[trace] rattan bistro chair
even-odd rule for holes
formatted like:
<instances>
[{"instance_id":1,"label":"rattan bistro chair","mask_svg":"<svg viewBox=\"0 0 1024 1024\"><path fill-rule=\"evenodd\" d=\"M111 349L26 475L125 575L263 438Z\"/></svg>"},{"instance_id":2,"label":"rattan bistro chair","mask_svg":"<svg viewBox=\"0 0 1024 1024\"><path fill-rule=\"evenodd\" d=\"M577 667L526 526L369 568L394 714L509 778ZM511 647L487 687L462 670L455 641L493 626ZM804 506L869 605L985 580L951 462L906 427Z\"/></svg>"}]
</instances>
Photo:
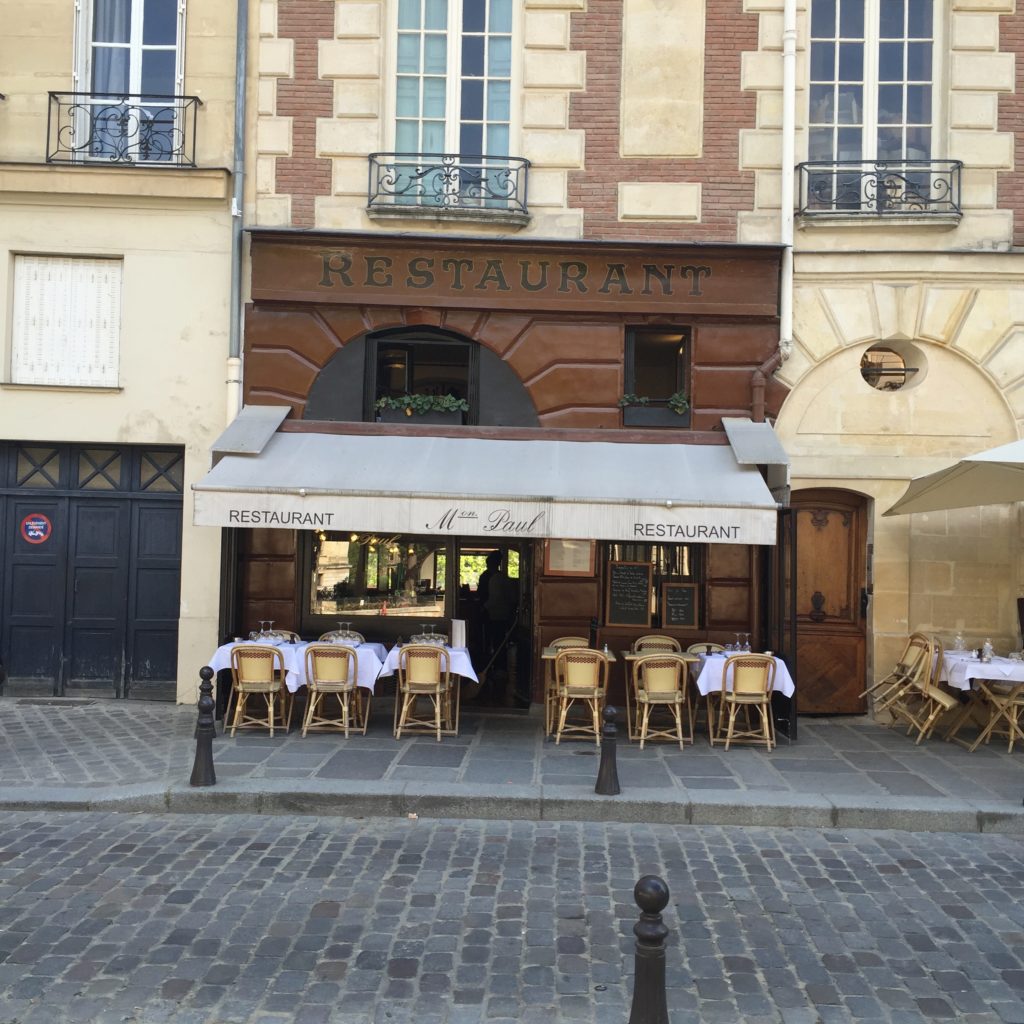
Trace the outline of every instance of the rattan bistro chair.
<instances>
[{"instance_id":1,"label":"rattan bistro chair","mask_svg":"<svg viewBox=\"0 0 1024 1024\"><path fill-rule=\"evenodd\" d=\"M365 710L362 704L362 696L357 686L358 670L358 656L356 650L351 647L333 643L312 643L305 650L306 677L308 694L302 732L304 738L310 729L342 729L347 739L353 727L365 734L369 710L369 696ZM334 704L338 711L332 716L326 712Z\"/></svg>"},{"instance_id":2,"label":"rattan bistro chair","mask_svg":"<svg viewBox=\"0 0 1024 1024\"><path fill-rule=\"evenodd\" d=\"M408 644L400 649L398 669L400 704L398 708L394 736L399 740L403 732L420 733L433 733L440 742L443 732L458 733L458 689L453 690L449 652L442 646L431 644ZM422 705L427 705L429 710L421 711Z\"/></svg>"},{"instance_id":3,"label":"rattan bistro chair","mask_svg":"<svg viewBox=\"0 0 1024 1024\"><path fill-rule=\"evenodd\" d=\"M554 729L557 722L558 708L558 696L554 668L554 660L549 659L544 662L545 677L544 686L545 735L550 735ZM571 647L580 648L585 648L589 646L588 638L576 636L563 636L553 640L546 646L558 650Z\"/></svg>"},{"instance_id":4,"label":"rattan bistro chair","mask_svg":"<svg viewBox=\"0 0 1024 1024\"><path fill-rule=\"evenodd\" d=\"M765 654L741 654L728 657L723 668L721 695L715 733L715 741L724 739L726 751L732 742L741 743L764 744L769 751L775 744L770 699L773 688L776 668L774 658ZM742 712L743 723L737 728L737 720Z\"/></svg>"},{"instance_id":5,"label":"rattan bistro chair","mask_svg":"<svg viewBox=\"0 0 1024 1024\"><path fill-rule=\"evenodd\" d=\"M592 736L599 747L601 734L601 717L605 701L608 678L608 660L602 651L589 648L572 647L559 650L555 660L555 676L558 695L558 720L556 730L556 745L564 735ZM569 710L577 703L583 703L587 713L581 720L575 721L568 719Z\"/></svg>"},{"instance_id":6,"label":"rattan bistro chair","mask_svg":"<svg viewBox=\"0 0 1024 1024\"><path fill-rule=\"evenodd\" d=\"M703 654L724 653L726 648L721 644L706 642L699 642L688 645L687 649L687 653Z\"/></svg>"},{"instance_id":7,"label":"rattan bistro chair","mask_svg":"<svg viewBox=\"0 0 1024 1024\"><path fill-rule=\"evenodd\" d=\"M660 634L649 634L637 638L632 645L633 653L682 652L681 642L672 637Z\"/></svg>"},{"instance_id":8,"label":"rattan bistro chair","mask_svg":"<svg viewBox=\"0 0 1024 1024\"><path fill-rule=\"evenodd\" d=\"M647 655L633 662L633 690L636 703L637 731L641 751L647 739L664 739L678 742L681 750L684 746L682 712L684 707L690 708L687 698L687 687L688 664L670 652ZM669 711L672 720L659 724L657 719L652 727L650 716L660 708Z\"/></svg>"},{"instance_id":9,"label":"rattan bistro chair","mask_svg":"<svg viewBox=\"0 0 1024 1024\"><path fill-rule=\"evenodd\" d=\"M363 635L353 630L341 629L337 629L322 633L317 642L350 644L363 643L365 642Z\"/></svg>"},{"instance_id":10,"label":"rattan bistro chair","mask_svg":"<svg viewBox=\"0 0 1024 1024\"><path fill-rule=\"evenodd\" d=\"M241 644L233 647L230 652L235 708L231 723L231 737L240 728L268 728L271 738L274 734L276 720L281 723L286 733L290 725L292 701L285 685L285 668L283 656L279 649L271 645ZM250 714L248 706L251 698L262 698L263 716Z\"/></svg>"}]
</instances>

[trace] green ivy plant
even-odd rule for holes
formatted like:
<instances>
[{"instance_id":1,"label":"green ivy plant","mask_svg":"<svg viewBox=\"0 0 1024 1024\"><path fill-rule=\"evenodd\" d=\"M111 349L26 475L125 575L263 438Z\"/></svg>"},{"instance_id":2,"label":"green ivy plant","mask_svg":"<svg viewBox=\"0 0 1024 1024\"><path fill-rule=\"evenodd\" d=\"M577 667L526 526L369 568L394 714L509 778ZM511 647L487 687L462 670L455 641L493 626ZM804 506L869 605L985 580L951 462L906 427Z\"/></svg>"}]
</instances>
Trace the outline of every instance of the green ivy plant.
<instances>
[{"instance_id":1,"label":"green ivy plant","mask_svg":"<svg viewBox=\"0 0 1024 1024\"><path fill-rule=\"evenodd\" d=\"M685 392L681 390L674 393L668 398L667 403L668 408L677 415L682 415L686 413L690 407L688 398Z\"/></svg>"},{"instance_id":2,"label":"green ivy plant","mask_svg":"<svg viewBox=\"0 0 1024 1024\"><path fill-rule=\"evenodd\" d=\"M435 411L450 412L469 412L469 404L467 400L448 393L443 395L419 394L407 394L395 396L384 396L377 400L376 405L377 409L391 409L404 411L406 416L419 415Z\"/></svg>"},{"instance_id":3,"label":"green ivy plant","mask_svg":"<svg viewBox=\"0 0 1024 1024\"><path fill-rule=\"evenodd\" d=\"M631 393L624 393L618 401L618 406L621 408L632 406L646 406L651 402L648 396Z\"/></svg>"}]
</instances>

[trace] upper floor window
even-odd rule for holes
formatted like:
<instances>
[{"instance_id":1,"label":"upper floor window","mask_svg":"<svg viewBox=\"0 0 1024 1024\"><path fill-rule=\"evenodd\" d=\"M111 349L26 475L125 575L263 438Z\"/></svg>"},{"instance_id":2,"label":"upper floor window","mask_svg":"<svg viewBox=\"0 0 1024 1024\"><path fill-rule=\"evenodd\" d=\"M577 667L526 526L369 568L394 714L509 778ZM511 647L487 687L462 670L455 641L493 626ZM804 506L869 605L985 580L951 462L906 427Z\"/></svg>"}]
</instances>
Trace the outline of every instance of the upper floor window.
<instances>
[{"instance_id":1,"label":"upper floor window","mask_svg":"<svg viewBox=\"0 0 1024 1024\"><path fill-rule=\"evenodd\" d=\"M398 19L395 150L400 153L457 154L468 157L486 155L494 157L509 155L511 108L512 40L512 0L399 0Z\"/></svg>"},{"instance_id":2,"label":"upper floor window","mask_svg":"<svg viewBox=\"0 0 1024 1024\"><path fill-rule=\"evenodd\" d=\"M657 426L688 427L690 420L690 401L688 387L688 370L690 351L690 330L663 328L636 328L627 333L625 351L625 391L622 401L624 426Z\"/></svg>"},{"instance_id":3,"label":"upper floor window","mask_svg":"<svg viewBox=\"0 0 1024 1024\"><path fill-rule=\"evenodd\" d=\"M809 114L809 160L846 162L927 160L932 154L935 119L933 60L936 14L934 0L812 0L811 15Z\"/></svg>"}]
</instances>

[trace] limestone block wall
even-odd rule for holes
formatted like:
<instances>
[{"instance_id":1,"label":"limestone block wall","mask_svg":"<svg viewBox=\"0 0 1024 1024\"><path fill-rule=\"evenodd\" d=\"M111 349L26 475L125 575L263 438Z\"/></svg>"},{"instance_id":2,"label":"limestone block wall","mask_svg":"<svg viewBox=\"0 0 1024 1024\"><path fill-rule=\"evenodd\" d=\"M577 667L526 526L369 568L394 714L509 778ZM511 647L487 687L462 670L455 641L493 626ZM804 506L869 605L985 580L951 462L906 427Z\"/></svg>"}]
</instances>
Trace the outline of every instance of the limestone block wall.
<instances>
[{"instance_id":1,"label":"limestone block wall","mask_svg":"<svg viewBox=\"0 0 1024 1024\"><path fill-rule=\"evenodd\" d=\"M1013 215L1023 218L1024 176L1015 171L1015 131L1019 134L1022 98L1020 54L1024 36L1014 0L951 0L941 35L936 41L935 70L941 94L934 157L963 160L962 197L963 219L956 225L933 226L856 218L843 225L798 219L795 243L797 250L919 249L936 251L954 249L1008 249L1014 236ZM757 126L740 134L740 166L755 173L754 211L740 215L740 240L760 243L777 238L780 203L780 157L782 114L782 0L744 0L744 10L759 14L758 48L743 54L742 88L756 94ZM798 4L797 73L797 163L807 159L807 104L809 3Z\"/></svg>"}]
</instances>

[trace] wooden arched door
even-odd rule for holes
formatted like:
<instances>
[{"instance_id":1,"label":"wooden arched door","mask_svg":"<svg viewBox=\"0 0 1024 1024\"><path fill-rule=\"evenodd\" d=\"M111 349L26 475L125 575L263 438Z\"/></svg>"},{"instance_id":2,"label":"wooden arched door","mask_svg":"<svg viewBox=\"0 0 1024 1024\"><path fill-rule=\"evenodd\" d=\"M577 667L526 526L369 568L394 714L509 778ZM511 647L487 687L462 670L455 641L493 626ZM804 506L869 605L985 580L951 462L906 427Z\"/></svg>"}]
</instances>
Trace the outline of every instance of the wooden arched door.
<instances>
[{"instance_id":1,"label":"wooden arched door","mask_svg":"<svg viewBox=\"0 0 1024 1024\"><path fill-rule=\"evenodd\" d=\"M794 490L791 504L796 516L797 546L796 612L797 618L797 670L800 689L798 706L800 713L865 713L867 703L860 696L866 685L866 625L868 584L866 572L867 534L867 499L850 491L829 489Z\"/></svg>"}]
</instances>

